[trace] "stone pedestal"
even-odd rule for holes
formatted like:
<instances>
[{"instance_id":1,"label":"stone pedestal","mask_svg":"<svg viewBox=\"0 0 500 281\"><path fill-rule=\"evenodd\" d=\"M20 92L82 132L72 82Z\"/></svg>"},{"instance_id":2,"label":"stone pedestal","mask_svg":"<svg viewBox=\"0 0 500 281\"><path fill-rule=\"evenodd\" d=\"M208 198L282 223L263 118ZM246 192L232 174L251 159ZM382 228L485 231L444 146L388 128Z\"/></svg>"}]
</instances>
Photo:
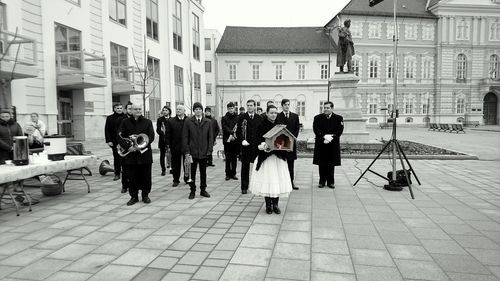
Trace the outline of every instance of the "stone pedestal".
<instances>
[{"instance_id":1,"label":"stone pedestal","mask_svg":"<svg viewBox=\"0 0 500 281\"><path fill-rule=\"evenodd\" d=\"M341 143L369 143L369 134L366 129L366 118L363 118L356 93L359 80L357 76L351 73L335 73L330 80L330 99L334 104L334 113L343 116L344 124L344 131L341 137Z\"/></svg>"}]
</instances>

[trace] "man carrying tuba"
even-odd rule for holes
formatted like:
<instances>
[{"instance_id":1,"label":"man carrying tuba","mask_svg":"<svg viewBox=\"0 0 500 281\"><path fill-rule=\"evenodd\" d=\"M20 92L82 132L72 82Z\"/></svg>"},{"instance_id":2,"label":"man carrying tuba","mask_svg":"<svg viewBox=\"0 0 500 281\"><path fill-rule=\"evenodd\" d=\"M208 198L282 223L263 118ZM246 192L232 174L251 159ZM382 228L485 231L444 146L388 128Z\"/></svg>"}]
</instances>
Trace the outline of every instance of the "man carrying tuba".
<instances>
[{"instance_id":1,"label":"man carrying tuba","mask_svg":"<svg viewBox=\"0 0 500 281\"><path fill-rule=\"evenodd\" d=\"M154 129L151 121L142 116L142 105L132 104L132 117L124 120L121 125L119 143L121 147L129 153L124 156L123 161L129 168L129 193L131 198L126 204L130 206L138 202L138 190L142 189L142 201L145 203L150 203L149 194L151 190L152 180L151 182L152 165L153 161L152 157L151 142L153 142L155 135Z\"/></svg>"}]
</instances>

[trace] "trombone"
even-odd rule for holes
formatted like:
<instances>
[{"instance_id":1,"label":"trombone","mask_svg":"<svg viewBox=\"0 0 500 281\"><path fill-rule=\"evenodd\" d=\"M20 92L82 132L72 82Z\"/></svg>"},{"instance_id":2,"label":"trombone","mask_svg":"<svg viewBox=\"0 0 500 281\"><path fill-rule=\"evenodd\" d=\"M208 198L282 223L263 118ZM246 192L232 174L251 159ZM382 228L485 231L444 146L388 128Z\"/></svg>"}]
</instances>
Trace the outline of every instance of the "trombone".
<instances>
[{"instance_id":1,"label":"trombone","mask_svg":"<svg viewBox=\"0 0 500 281\"><path fill-rule=\"evenodd\" d=\"M126 141L129 145L129 147L133 147L137 149L141 154L148 150L149 138L146 134L143 133L139 134L135 134L131 135L127 138L123 138L119 132L119 137ZM122 157L124 157L130 153L131 151L127 149L126 151L120 144L118 144L117 149L118 154Z\"/></svg>"}]
</instances>

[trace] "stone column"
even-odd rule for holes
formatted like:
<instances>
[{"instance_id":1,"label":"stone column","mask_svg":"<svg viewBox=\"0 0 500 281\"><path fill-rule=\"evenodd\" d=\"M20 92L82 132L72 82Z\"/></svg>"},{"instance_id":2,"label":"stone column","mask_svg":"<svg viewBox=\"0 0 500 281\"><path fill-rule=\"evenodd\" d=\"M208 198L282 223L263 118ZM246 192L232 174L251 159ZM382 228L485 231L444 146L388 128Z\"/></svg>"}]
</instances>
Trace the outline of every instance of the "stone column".
<instances>
[{"instance_id":1,"label":"stone column","mask_svg":"<svg viewBox=\"0 0 500 281\"><path fill-rule=\"evenodd\" d=\"M331 96L330 100L334 103L334 112L344 117L344 131L341 139L341 143L369 143L369 134L366 129L366 118L363 118L357 96L357 85L360 79L355 75L351 73L335 73L330 80L330 92Z\"/></svg>"}]
</instances>

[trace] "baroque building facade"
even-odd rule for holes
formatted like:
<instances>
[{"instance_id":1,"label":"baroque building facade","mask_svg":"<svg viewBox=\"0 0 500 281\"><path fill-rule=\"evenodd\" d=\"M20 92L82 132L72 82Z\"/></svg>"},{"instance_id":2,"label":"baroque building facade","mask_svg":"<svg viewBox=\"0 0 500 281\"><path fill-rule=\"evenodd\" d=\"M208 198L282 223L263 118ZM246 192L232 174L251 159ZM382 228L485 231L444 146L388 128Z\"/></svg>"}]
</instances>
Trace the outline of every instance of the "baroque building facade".
<instances>
[{"instance_id":1,"label":"baroque building facade","mask_svg":"<svg viewBox=\"0 0 500 281\"><path fill-rule=\"evenodd\" d=\"M18 121L22 126L29 118L30 113L36 112L47 125L49 134L62 134L78 140L102 138L105 116L111 113L113 102L145 104L145 115L154 120L163 105L184 104L188 110L193 101L205 102L204 61L202 38L204 8L200 0L174 0L170 1L146 0L1 0L0 4L1 12L2 80L4 84L0 107L7 108L15 106ZM24 67L31 71L30 75L21 73ZM15 67L8 64L16 60Z\"/></svg>"}]
</instances>

